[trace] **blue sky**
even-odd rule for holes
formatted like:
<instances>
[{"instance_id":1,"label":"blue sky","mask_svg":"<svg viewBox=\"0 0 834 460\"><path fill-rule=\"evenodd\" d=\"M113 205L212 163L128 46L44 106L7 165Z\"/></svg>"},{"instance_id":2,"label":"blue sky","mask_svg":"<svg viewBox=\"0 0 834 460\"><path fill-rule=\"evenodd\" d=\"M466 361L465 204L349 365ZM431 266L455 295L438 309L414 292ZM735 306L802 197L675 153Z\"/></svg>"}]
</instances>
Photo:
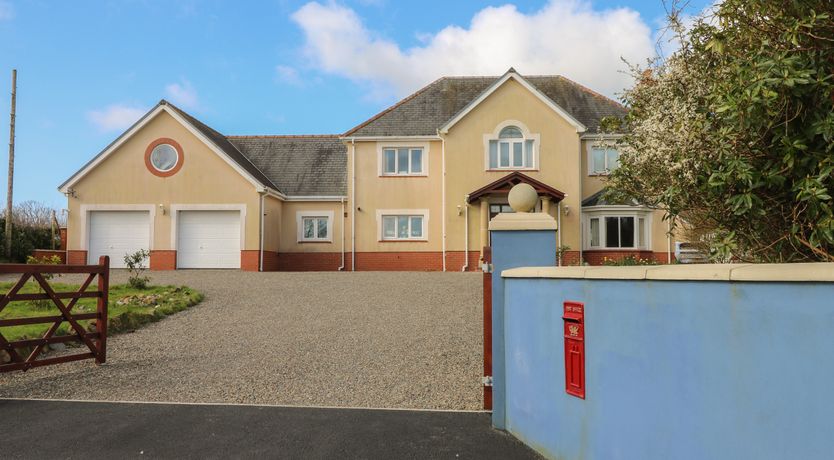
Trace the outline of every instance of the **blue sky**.
<instances>
[{"instance_id":1,"label":"blue sky","mask_svg":"<svg viewBox=\"0 0 834 460\"><path fill-rule=\"evenodd\" d=\"M0 0L0 138L7 143L10 69L18 68L18 91L15 202L34 199L61 209L66 201L55 188L161 98L169 99L224 134L311 134L343 132L441 75L499 74L512 65L523 74L562 74L611 96L628 84L619 56L636 62L651 56L664 13L662 1L556 0L498 2L365 0L317 3L301 1L137 0L82 2L27 0ZM708 3L693 1L690 6L694 14ZM0 164L6 165L6 148L2 149ZM5 179L1 199L5 203Z\"/></svg>"}]
</instances>

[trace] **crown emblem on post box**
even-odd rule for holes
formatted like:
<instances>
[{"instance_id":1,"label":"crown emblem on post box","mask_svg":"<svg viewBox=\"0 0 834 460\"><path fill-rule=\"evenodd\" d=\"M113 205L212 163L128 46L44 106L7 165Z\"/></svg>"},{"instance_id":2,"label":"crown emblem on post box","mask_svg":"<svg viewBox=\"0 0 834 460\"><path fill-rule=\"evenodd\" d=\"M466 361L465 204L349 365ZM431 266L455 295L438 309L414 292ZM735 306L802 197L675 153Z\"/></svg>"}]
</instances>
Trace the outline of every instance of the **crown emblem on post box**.
<instances>
[{"instance_id":1,"label":"crown emblem on post box","mask_svg":"<svg viewBox=\"0 0 834 460\"><path fill-rule=\"evenodd\" d=\"M578 336L579 328L579 326L575 325L569 325L569 332L570 336Z\"/></svg>"}]
</instances>

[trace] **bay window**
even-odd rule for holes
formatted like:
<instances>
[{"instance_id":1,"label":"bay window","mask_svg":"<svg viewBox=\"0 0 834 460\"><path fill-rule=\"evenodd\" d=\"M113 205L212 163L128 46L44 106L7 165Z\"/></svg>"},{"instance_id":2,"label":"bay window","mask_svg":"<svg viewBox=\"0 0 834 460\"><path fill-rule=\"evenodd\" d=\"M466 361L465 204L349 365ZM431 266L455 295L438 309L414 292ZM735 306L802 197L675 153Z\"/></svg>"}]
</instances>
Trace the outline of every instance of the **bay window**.
<instances>
[{"instance_id":1,"label":"bay window","mask_svg":"<svg viewBox=\"0 0 834 460\"><path fill-rule=\"evenodd\" d=\"M594 214L589 215L587 219L587 229L588 233L587 244L587 249L649 249L647 243L649 226L647 222L648 217L642 213L627 215Z\"/></svg>"}]
</instances>

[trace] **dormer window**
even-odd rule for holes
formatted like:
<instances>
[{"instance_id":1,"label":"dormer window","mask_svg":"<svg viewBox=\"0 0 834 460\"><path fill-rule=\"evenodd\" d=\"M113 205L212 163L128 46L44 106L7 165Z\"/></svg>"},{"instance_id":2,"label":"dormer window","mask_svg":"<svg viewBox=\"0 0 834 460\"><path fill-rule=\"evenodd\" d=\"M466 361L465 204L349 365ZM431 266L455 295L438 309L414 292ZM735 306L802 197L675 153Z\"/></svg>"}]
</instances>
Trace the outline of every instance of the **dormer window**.
<instances>
[{"instance_id":1,"label":"dormer window","mask_svg":"<svg viewBox=\"0 0 834 460\"><path fill-rule=\"evenodd\" d=\"M535 169L535 139L525 135L522 129L513 125L509 125L500 130L496 139L490 139L488 145L488 169L493 170L497 170L508 169L512 170L525 169Z\"/></svg>"}]
</instances>

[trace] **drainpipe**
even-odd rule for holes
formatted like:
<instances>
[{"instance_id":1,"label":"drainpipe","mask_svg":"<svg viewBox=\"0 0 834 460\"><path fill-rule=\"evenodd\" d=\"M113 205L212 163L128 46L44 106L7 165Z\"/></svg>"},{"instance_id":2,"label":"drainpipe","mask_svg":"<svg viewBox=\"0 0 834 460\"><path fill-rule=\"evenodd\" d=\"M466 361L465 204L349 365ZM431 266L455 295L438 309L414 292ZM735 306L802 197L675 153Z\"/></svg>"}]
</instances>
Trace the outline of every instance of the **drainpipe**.
<instances>
[{"instance_id":1,"label":"drainpipe","mask_svg":"<svg viewBox=\"0 0 834 460\"><path fill-rule=\"evenodd\" d=\"M560 251L562 246L561 229L562 231L561 224L561 213L562 215L561 206L561 199L557 204L557 251ZM560 256L557 262L559 266L563 266L562 265L563 254L560 253Z\"/></svg>"},{"instance_id":2,"label":"drainpipe","mask_svg":"<svg viewBox=\"0 0 834 460\"><path fill-rule=\"evenodd\" d=\"M667 222L667 264L672 264L672 246L671 223L671 217Z\"/></svg>"},{"instance_id":3,"label":"drainpipe","mask_svg":"<svg viewBox=\"0 0 834 460\"><path fill-rule=\"evenodd\" d=\"M469 248L468 250L469 242L469 217L468 219L469 211L469 196L470 195L466 194L464 203L465 209L464 213L465 217L465 254L464 264L461 270L463 272L467 271L469 265L468 260Z\"/></svg>"},{"instance_id":4,"label":"drainpipe","mask_svg":"<svg viewBox=\"0 0 834 460\"><path fill-rule=\"evenodd\" d=\"M260 193L260 239L259 262L259 271L263 272L264 246L264 202L266 194L266 191Z\"/></svg>"},{"instance_id":5,"label":"drainpipe","mask_svg":"<svg viewBox=\"0 0 834 460\"><path fill-rule=\"evenodd\" d=\"M342 234L341 261L341 265L337 269L337 271L343 271L345 267L345 219L346 221L345 212L345 199L344 197L340 199L341 203L341 211L343 220L342 229Z\"/></svg>"},{"instance_id":6,"label":"drainpipe","mask_svg":"<svg viewBox=\"0 0 834 460\"><path fill-rule=\"evenodd\" d=\"M355 138L351 137L351 154L352 168L351 191L352 202L351 203L351 238L352 242L351 245L352 251L351 258L352 264L351 271L355 271L356 241L355 233L356 223L355 217L356 211L356 177L355 142Z\"/></svg>"},{"instance_id":7,"label":"drainpipe","mask_svg":"<svg viewBox=\"0 0 834 460\"><path fill-rule=\"evenodd\" d=\"M446 272L446 173L445 138L441 136L442 176L441 193L442 197L441 214L442 218L441 222L442 228L442 271ZM440 136L440 130L436 133Z\"/></svg>"},{"instance_id":8,"label":"drainpipe","mask_svg":"<svg viewBox=\"0 0 834 460\"><path fill-rule=\"evenodd\" d=\"M581 203L584 198L583 189L583 182L584 178L582 164L583 157L582 140L580 135L578 139L579 149L579 159L578 163L579 167L579 193L578 197L579 201L578 210L578 218L580 231L579 246L579 264L582 265L583 263L584 233L584 223L582 217L582 205Z\"/></svg>"}]
</instances>

